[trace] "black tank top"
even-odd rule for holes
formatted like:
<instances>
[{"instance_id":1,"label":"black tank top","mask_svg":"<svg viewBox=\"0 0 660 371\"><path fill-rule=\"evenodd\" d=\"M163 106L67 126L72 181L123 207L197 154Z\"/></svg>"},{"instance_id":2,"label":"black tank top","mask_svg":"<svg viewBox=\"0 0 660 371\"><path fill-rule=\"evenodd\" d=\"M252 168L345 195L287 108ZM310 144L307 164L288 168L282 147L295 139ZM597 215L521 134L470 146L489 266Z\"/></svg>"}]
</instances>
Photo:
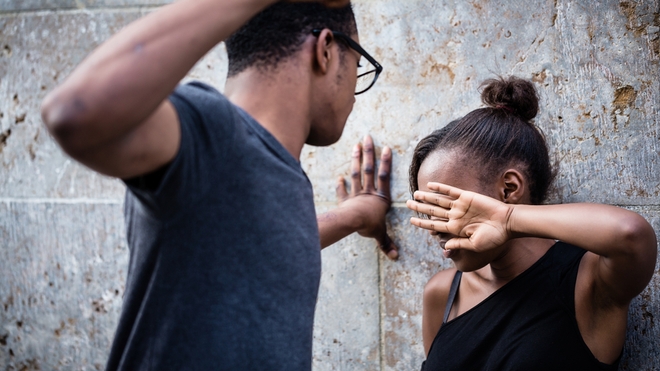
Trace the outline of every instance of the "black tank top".
<instances>
[{"instance_id":1,"label":"black tank top","mask_svg":"<svg viewBox=\"0 0 660 371\"><path fill-rule=\"evenodd\" d=\"M601 363L593 355L582 339L575 316L574 290L580 260L586 251L574 246L558 242L532 266L477 305L449 322L443 323L431 346L427 360L422 365L422 371L508 370L563 371L617 370L619 361L612 365ZM456 284L451 289L457 289L461 273L457 272ZM451 293L447 308L451 308L453 298Z\"/></svg>"}]
</instances>

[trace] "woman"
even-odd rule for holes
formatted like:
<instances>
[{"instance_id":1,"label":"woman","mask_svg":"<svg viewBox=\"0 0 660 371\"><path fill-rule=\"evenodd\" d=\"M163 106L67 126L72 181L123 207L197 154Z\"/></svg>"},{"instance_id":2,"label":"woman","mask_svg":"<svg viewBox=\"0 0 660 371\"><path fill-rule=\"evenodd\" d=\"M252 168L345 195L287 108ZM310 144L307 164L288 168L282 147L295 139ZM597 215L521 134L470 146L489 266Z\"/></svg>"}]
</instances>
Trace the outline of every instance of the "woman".
<instances>
[{"instance_id":1,"label":"woman","mask_svg":"<svg viewBox=\"0 0 660 371\"><path fill-rule=\"evenodd\" d=\"M653 228L638 214L608 205L584 204L542 205L554 176L544 136L532 122L538 111L538 96L532 83L515 77L485 81L481 98L488 107L475 110L423 139L416 148L410 171L411 188L415 201L408 201L408 207L425 217L411 219L412 225L429 230L438 240L445 257L453 260L456 268L440 272L430 279L424 290L423 319L423 338L427 357L422 370L616 370L624 344L629 303L647 285L654 271L656 256L656 238Z\"/></svg>"}]
</instances>

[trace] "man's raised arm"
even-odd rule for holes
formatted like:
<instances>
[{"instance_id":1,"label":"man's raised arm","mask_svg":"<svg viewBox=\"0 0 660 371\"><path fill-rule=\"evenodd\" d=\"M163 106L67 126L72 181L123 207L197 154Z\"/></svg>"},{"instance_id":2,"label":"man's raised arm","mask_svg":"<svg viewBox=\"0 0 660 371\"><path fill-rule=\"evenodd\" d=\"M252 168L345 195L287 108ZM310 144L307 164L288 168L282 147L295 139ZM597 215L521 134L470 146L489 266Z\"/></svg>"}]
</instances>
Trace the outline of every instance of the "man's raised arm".
<instances>
[{"instance_id":1,"label":"man's raised arm","mask_svg":"<svg viewBox=\"0 0 660 371\"><path fill-rule=\"evenodd\" d=\"M42 104L42 117L49 130L67 153L77 160L97 171L114 177L129 178L150 172L170 162L177 153L180 140L180 131L177 113L166 98L195 63L217 44L227 38L253 16L277 0L180 0L144 17L128 26L105 42L83 61L63 83L46 96ZM348 0L318 1L332 6L346 4Z\"/></svg>"}]
</instances>

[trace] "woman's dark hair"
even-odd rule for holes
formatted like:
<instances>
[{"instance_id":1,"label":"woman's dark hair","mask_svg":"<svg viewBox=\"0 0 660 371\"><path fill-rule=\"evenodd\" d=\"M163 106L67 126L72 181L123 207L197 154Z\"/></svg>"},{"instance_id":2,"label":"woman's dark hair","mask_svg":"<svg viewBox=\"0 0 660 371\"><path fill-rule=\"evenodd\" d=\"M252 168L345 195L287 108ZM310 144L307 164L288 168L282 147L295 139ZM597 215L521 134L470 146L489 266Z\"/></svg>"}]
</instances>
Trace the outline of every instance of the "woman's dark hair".
<instances>
[{"instance_id":1,"label":"woman's dark hair","mask_svg":"<svg viewBox=\"0 0 660 371\"><path fill-rule=\"evenodd\" d=\"M326 28L349 35L357 33L357 29L351 4L340 8L329 8L318 3L297 3L277 2L255 16L225 41L228 57L228 78L235 75L250 67L254 67L265 69L273 67L298 51L307 36L311 34L312 30ZM345 49L344 43L338 44Z\"/></svg>"},{"instance_id":2,"label":"woman's dark hair","mask_svg":"<svg viewBox=\"0 0 660 371\"><path fill-rule=\"evenodd\" d=\"M529 81L512 76L511 77L486 80L481 86L481 99L488 107L474 110L463 117L434 132L420 141L415 149L409 172L410 189L412 193L419 189L417 178L422 162L432 153L438 150L458 150L463 155L470 158L471 162L479 163L482 171L481 182L490 182L507 167L513 164L519 165L528 182L532 204L540 204L546 199L548 191L555 177L555 173L550 162L547 144L544 135L532 121L538 112L539 97L533 84Z\"/></svg>"}]
</instances>

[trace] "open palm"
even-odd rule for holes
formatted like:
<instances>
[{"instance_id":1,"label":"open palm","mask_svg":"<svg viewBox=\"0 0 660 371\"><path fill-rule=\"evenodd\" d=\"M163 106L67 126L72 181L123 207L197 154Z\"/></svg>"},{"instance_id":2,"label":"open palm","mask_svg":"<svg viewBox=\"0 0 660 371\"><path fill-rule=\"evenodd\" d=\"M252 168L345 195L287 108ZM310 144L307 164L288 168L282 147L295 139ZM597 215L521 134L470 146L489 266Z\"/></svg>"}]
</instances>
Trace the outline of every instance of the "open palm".
<instances>
[{"instance_id":1,"label":"open palm","mask_svg":"<svg viewBox=\"0 0 660 371\"><path fill-rule=\"evenodd\" d=\"M440 183L429 183L428 187L432 192L415 191L415 201L408 201L407 206L412 210L427 215L429 219L412 218L411 223L418 227L437 232L457 236L446 243L445 248L450 249L465 249L477 252L482 252L496 248L502 245L511 238L508 227L508 223L512 208L508 205L492 198L474 192L466 191Z\"/></svg>"}]
</instances>

